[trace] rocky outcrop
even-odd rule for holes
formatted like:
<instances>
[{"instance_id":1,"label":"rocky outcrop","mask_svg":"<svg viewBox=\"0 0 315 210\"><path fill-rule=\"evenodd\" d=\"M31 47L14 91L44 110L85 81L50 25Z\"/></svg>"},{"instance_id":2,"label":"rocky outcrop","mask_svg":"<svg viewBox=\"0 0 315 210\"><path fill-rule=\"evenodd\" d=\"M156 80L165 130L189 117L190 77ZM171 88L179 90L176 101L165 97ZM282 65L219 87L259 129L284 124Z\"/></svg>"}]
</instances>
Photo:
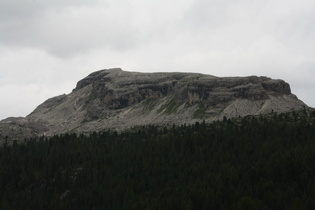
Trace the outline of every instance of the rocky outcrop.
<instances>
[{"instance_id":1,"label":"rocky outcrop","mask_svg":"<svg viewBox=\"0 0 315 210\"><path fill-rule=\"evenodd\" d=\"M78 82L74 90L68 95L62 95L49 99L39 106L23 120L33 125L28 127L35 135L49 135L66 132L87 132L92 130L113 129L122 129L133 126L149 124L173 124L192 123L198 120L204 120L208 121L221 119L225 116L231 117L269 113L273 111L284 112L301 109L306 105L291 93L289 84L281 80L276 80L266 77L251 76L247 77L231 77L221 78L209 75L193 73L146 73L128 72L117 68L94 72Z\"/></svg>"}]
</instances>

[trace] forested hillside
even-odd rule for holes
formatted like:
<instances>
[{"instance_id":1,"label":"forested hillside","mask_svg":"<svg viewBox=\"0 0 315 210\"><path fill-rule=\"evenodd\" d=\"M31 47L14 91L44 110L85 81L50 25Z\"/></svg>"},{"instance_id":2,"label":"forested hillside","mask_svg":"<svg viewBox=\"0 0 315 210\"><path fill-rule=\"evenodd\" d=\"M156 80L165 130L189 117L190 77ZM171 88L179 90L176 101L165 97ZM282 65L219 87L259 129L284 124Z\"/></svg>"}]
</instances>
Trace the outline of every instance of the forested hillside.
<instances>
[{"instance_id":1,"label":"forested hillside","mask_svg":"<svg viewBox=\"0 0 315 210\"><path fill-rule=\"evenodd\" d=\"M252 209L298 209L315 209L315 112L308 112L304 111L281 114L272 113L266 116L251 116L214 122L210 124L200 123L189 125L163 127L147 126L120 133L108 131L86 135L67 134L55 137L26 140L24 144L4 145L0 150L0 209L164 209Z\"/></svg>"}]
</instances>

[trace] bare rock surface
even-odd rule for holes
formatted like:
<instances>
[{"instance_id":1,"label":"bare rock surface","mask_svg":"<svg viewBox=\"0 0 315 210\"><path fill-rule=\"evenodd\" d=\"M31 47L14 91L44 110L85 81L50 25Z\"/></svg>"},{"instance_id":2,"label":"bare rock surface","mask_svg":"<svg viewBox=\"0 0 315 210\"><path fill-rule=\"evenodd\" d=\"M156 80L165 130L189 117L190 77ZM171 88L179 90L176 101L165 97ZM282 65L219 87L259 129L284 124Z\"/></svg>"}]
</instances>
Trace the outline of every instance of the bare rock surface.
<instances>
[{"instance_id":1,"label":"bare rock surface","mask_svg":"<svg viewBox=\"0 0 315 210\"><path fill-rule=\"evenodd\" d=\"M14 118L1 121L0 126L1 135L0 140L18 133L6 131L10 129L17 130L26 137L42 135L51 135L69 132L86 132L113 129L121 130L135 126L154 124L158 125L191 123L202 120L209 121L221 119L225 116L229 118L248 115L255 115L273 112L285 112L302 109L306 105L291 93L289 84L281 80L277 80L266 77L251 76L247 77L228 77L222 78L209 75L193 73L147 73L129 72L116 68L94 72L78 82L75 88L70 94L57 96L47 100L25 118ZM20 138L16 134L15 138Z\"/></svg>"}]
</instances>

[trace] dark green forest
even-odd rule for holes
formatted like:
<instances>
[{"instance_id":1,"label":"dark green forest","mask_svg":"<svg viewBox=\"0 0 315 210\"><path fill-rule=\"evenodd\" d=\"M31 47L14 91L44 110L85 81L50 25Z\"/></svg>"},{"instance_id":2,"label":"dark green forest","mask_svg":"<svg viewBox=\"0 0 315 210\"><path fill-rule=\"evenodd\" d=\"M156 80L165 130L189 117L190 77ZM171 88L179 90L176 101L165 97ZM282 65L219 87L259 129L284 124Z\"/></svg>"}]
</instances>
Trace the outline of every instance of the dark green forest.
<instances>
[{"instance_id":1,"label":"dark green forest","mask_svg":"<svg viewBox=\"0 0 315 210\"><path fill-rule=\"evenodd\" d=\"M1 146L0 151L0 209L115 209L199 209L249 209L292 210L315 209L315 111L311 112L305 111L282 114L273 113L263 116L250 116L207 123L202 122L189 125L158 127L154 126L141 127L118 133L114 131L93 132L89 134L68 134L27 140L23 143Z\"/></svg>"}]
</instances>

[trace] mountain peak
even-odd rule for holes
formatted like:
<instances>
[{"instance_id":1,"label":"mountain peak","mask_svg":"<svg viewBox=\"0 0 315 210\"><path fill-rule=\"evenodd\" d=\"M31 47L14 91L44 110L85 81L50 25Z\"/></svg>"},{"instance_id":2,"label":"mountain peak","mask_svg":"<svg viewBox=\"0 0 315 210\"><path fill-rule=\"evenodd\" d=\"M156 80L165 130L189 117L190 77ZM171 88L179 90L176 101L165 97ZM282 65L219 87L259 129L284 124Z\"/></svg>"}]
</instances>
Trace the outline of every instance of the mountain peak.
<instances>
[{"instance_id":1,"label":"mountain peak","mask_svg":"<svg viewBox=\"0 0 315 210\"><path fill-rule=\"evenodd\" d=\"M110 77L114 77L119 75L124 71L120 68L112 68L110 69L106 69L97 71L90 74L86 77L78 82L75 89L73 90L77 90L82 88L92 83L97 80L107 76L108 78Z\"/></svg>"},{"instance_id":2,"label":"mountain peak","mask_svg":"<svg viewBox=\"0 0 315 210\"><path fill-rule=\"evenodd\" d=\"M152 124L176 124L191 123L201 120L209 121L239 116L263 114L271 112L285 112L302 109L306 105L291 93L289 84L282 80L256 76L242 77L218 77L210 75L195 73L182 73L178 72L168 73L144 73L123 71L120 67L93 72L78 82L75 88L70 94L58 96L50 99L41 104L29 115L24 119L23 124L27 127L26 121L32 122L34 129L30 129L40 135L50 135L67 132L88 132L93 130L112 129L123 129L134 126Z\"/></svg>"}]
</instances>

